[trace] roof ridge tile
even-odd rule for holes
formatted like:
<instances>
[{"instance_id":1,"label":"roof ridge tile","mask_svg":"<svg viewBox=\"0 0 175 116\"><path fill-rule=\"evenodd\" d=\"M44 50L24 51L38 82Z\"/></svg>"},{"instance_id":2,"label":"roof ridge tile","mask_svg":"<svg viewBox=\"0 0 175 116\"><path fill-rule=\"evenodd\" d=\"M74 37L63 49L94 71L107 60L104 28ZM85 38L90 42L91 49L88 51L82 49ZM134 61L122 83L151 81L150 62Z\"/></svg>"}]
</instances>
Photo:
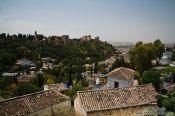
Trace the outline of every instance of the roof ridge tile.
<instances>
[{"instance_id":1,"label":"roof ridge tile","mask_svg":"<svg viewBox=\"0 0 175 116\"><path fill-rule=\"evenodd\" d=\"M156 95L157 93L154 88L152 84L144 84L146 85L142 85L131 87L120 88L114 89L99 90L83 91L79 91L77 94L83 107L85 111L94 111L106 109L111 109L124 107L133 106L143 105L147 104L156 103ZM87 104L87 102L90 103L92 104ZM147 92L148 90L149 92L149 93ZM101 100L102 99L104 100Z\"/></svg>"}]
</instances>

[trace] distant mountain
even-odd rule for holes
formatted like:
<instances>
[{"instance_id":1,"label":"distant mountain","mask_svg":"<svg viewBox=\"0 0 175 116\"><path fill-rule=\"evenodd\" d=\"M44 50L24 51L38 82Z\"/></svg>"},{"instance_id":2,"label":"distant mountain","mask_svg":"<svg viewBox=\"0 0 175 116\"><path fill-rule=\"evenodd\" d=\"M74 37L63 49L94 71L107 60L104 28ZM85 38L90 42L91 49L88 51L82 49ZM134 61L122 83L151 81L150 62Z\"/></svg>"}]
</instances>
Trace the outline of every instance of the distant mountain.
<instances>
[{"instance_id":1,"label":"distant mountain","mask_svg":"<svg viewBox=\"0 0 175 116\"><path fill-rule=\"evenodd\" d=\"M123 46L133 46L134 44L130 42L107 42L113 45L112 46L118 47Z\"/></svg>"},{"instance_id":2,"label":"distant mountain","mask_svg":"<svg viewBox=\"0 0 175 116\"><path fill-rule=\"evenodd\" d=\"M170 48L174 47L175 44L173 43L165 43L165 47L169 47Z\"/></svg>"}]
</instances>

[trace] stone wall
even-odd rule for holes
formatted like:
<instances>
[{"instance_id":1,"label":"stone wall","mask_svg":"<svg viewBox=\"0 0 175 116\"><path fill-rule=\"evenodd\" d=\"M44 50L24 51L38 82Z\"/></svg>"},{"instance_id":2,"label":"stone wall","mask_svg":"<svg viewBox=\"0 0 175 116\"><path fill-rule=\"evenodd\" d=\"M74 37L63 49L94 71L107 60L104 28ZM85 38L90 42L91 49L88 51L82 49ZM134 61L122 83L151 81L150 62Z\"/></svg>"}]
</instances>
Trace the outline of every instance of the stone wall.
<instances>
[{"instance_id":1,"label":"stone wall","mask_svg":"<svg viewBox=\"0 0 175 116\"><path fill-rule=\"evenodd\" d=\"M132 84L134 80L134 77L132 77L128 80L120 79L120 77L108 77L107 80L107 87L112 88L114 88L114 82L119 82L119 88L126 87L130 87Z\"/></svg>"},{"instance_id":2,"label":"stone wall","mask_svg":"<svg viewBox=\"0 0 175 116\"><path fill-rule=\"evenodd\" d=\"M88 112L87 115L88 116L137 116L152 115L156 115L157 110L155 109L157 109L157 105L146 105L142 106L139 106L131 107L116 109L111 110L101 111Z\"/></svg>"},{"instance_id":3,"label":"stone wall","mask_svg":"<svg viewBox=\"0 0 175 116\"><path fill-rule=\"evenodd\" d=\"M74 107L76 114L76 116L86 116L87 115L83 108L82 109L82 105L81 105L79 97L76 97L74 101Z\"/></svg>"},{"instance_id":4,"label":"stone wall","mask_svg":"<svg viewBox=\"0 0 175 116\"><path fill-rule=\"evenodd\" d=\"M74 111L72 107L71 108L71 104L70 100L63 102L56 105L53 105L52 108L53 113L57 116L57 115L60 116L58 115L63 116L61 115L68 116L74 116ZM26 116L51 116L51 107L47 107L49 108L46 108L42 110L40 110L36 112L34 112Z\"/></svg>"}]
</instances>

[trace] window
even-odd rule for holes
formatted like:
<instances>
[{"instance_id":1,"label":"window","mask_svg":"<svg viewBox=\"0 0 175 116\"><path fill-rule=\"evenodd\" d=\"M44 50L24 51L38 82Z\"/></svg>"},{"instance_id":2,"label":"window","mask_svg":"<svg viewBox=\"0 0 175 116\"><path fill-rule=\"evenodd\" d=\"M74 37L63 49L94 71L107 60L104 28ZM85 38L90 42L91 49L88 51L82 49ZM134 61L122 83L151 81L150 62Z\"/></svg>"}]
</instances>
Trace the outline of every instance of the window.
<instances>
[{"instance_id":1,"label":"window","mask_svg":"<svg viewBox=\"0 0 175 116\"><path fill-rule=\"evenodd\" d=\"M114 88L118 88L119 87L119 83L118 82L114 82Z\"/></svg>"}]
</instances>

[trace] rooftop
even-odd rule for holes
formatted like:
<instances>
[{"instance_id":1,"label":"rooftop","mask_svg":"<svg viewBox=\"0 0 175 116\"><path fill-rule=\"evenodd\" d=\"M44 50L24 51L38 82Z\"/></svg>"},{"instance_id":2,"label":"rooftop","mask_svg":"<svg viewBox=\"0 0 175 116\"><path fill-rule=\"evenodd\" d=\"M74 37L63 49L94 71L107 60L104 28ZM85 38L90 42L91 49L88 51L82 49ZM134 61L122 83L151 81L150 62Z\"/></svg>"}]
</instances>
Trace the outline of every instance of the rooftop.
<instances>
[{"instance_id":1,"label":"rooftop","mask_svg":"<svg viewBox=\"0 0 175 116\"><path fill-rule=\"evenodd\" d=\"M18 73L11 73L5 72L7 73L3 73L2 76L13 77L18 75Z\"/></svg>"},{"instance_id":2,"label":"rooftop","mask_svg":"<svg viewBox=\"0 0 175 116\"><path fill-rule=\"evenodd\" d=\"M143 85L132 87L123 88L111 89L102 90L90 91L81 91L77 93L77 97L79 98L83 108L84 108L84 110L88 112L92 111L105 110L110 109L114 109L126 107L144 105L151 104L155 104L157 100L156 99L156 95L157 93L152 84L145 84L147 85Z\"/></svg>"},{"instance_id":3,"label":"rooftop","mask_svg":"<svg viewBox=\"0 0 175 116\"><path fill-rule=\"evenodd\" d=\"M118 67L120 68L117 68L107 74L108 77L113 77L118 76L116 77L121 77L122 79L129 80L132 75L133 75L135 71L131 69L123 67Z\"/></svg>"},{"instance_id":4,"label":"rooftop","mask_svg":"<svg viewBox=\"0 0 175 116\"><path fill-rule=\"evenodd\" d=\"M63 83L55 83L57 84L53 84L45 85L44 88L46 90L50 90L63 91L67 90L68 88L67 89Z\"/></svg>"},{"instance_id":5,"label":"rooftop","mask_svg":"<svg viewBox=\"0 0 175 116\"><path fill-rule=\"evenodd\" d=\"M19 75L21 76L17 77L18 82L27 82L34 78L36 76L32 74L25 74L23 75Z\"/></svg>"},{"instance_id":6,"label":"rooftop","mask_svg":"<svg viewBox=\"0 0 175 116\"><path fill-rule=\"evenodd\" d=\"M47 108L47 107L51 107L51 103L53 105L55 105L68 100L70 98L59 93L55 92L51 90L46 90L48 91L42 91L17 97L5 100L0 102L0 115L3 116L14 116L18 115L19 116L23 116L34 112L37 111Z\"/></svg>"}]
</instances>

